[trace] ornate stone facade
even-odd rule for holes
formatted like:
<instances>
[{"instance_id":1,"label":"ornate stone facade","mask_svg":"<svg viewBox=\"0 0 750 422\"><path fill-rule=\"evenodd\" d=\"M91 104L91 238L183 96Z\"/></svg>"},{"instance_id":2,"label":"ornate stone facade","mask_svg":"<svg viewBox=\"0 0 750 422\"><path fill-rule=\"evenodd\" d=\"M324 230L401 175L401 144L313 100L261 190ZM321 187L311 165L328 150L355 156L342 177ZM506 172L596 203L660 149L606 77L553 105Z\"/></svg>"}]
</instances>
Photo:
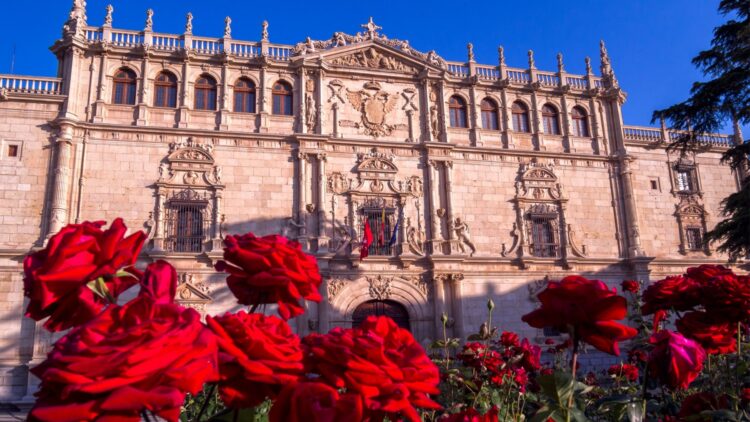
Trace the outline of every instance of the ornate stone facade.
<instances>
[{"instance_id":1,"label":"ornate stone facade","mask_svg":"<svg viewBox=\"0 0 750 422\"><path fill-rule=\"evenodd\" d=\"M51 48L60 62L59 78L0 76L0 166L4 179L0 212L0 304L6 316L0 324L0 399L19 401L34 391L25 369L43 359L51 341L32 321L23 318L21 258L67 223L123 217L131 230L146 229L150 239L140 258L140 266L161 258L171 261L182 276L178 300L209 315L238 308L213 264L221 255L221 239L228 233L284 234L297 240L318 259L324 279L324 300L291 323L302 333L350 325L355 308L374 299L404 306L411 329L422 340L442 333L441 313L449 314L451 335L466 336L484 322L487 297L496 301L496 324L542 341L543 334L524 325L519 317L532 309L528 286L576 272L614 284L624 279L654 280L698 263L726 261L696 239L719 220L719 201L737 188L737 177L718 161L732 136L703 135L704 148L683 155L666 152L669 130L624 126L621 107L627 96L619 86L606 47L600 47L602 77L594 75L589 60L585 76L566 73L560 55L557 71L536 70L531 53L529 68L507 67L501 47L497 65L477 64L470 46L467 62L447 62L434 51L418 52L406 42L386 37L371 19L355 36L337 32L328 40L306 40L294 46L275 44L265 22L258 43L233 40L229 18L222 39L194 37L189 13L183 35L153 33L153 13L148 13L144 31L113 29L116 15L110 7L102 27L88 26L84 2L76 1L61 38ZM372 255L360 262L359 249L365 222L378 229Z\"/></svg>"}]
</instances>

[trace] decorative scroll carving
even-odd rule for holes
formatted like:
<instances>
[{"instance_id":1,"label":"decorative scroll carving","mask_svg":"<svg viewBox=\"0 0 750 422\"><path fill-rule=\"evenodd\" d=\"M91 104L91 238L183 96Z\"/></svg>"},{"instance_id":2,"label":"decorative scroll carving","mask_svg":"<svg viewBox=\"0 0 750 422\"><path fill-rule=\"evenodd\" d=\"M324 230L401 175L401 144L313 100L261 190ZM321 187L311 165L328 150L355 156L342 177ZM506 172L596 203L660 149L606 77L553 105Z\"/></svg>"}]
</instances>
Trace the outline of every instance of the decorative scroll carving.
<instances>
[{"instance_id":1,"label":"decorative scroll carving","mask_svg":"<svg viewBox=\"0 0 750 422\"><path fill-rule=\"evenodd\" d=\"M383 70L388 70L415 74L420 71L397 58L391 55L383 54L371 46L369 49L357 51L351 54L338 57L331 60L330 64L337 66L356 67Z\"/></svg>"},{"instance_id":2,"label":"decorative scroll carving","mask_svg":"<svg viewBox=\"0 0 750 422\"><path fill-rule=\"evenodd\" d=\"M367 277L366 279L369 284L369 293L372 298L378 300L385 300L390 298L392 294L391 285L393 279L384 277L381 275L373 277Z\"/></svg>"},{"instance_id":3,"label":"decorative scroll carving","mask_svg":"<svg viewBox=\"0 0 750 422\"><path fill-rule=\"evenodd\" d=\"M567 235L568 245L573 254L579 257L586 257L587 255L586 247L587 246L583 245L579 247L575 239L576 234L572 227L569 223L567 226Z\"/></svg>"},{"instance_id":4,"label":"decorative scroll carving","mask_svg":"<svg viewBox=\"0 0 750 422\"><path fill-rule=\"evenodd\" d=\"M513 239L512 247L506 251L506 247L504 243L502 245L501 255L504 257L509 256L517 251L520 245L521 235L520 231L516 223L514 221L510 234Z\"/></svg>"},{"instance_id":5,"label":"decorative scroll carving","mask_svg":"<svg viewBox=\"0 0 750 422\"><path fill-rule=\"evenodd\" d=\"M353 108L357 110L361 115L361 121L358 128L363 128L365 134L371 136L376 137L390 135L396 126L385 123L387 116L395 107L399 98L399 94L395 93L391 94L382 90L380 84L376 82L368 82L363 85L363 89L358 91L347 91L346 95Z\"/></svg>"},{"instance_id":6,"label":"decorative scroll carving","mask_svg":"<svg viewBox=\"0 0 750 422\"><path fill-rule=\"evenodd\" d=\"M392 48L406 55L414 58L428 65L442 69L447 69L447 62L433 50L425 53L413 49L407 40L390 39L386 36L376 31L381 28L373 23L372 26L369 22L362 27L366 30L365 33L359 32L354 35L350 35L342 32L335 32L329 40L313 40L309 37L303 42L297 43L292 51L292 55L306 55L338 47L354 44L358 44L370 41L374 43Z\"/></svg>"},{"instance_id":7,"label":"decorative scroll carving","mask_svg":"<svg viewBox=\"0 0 750 422\"><path fill-rule=\"evenodd\" d=\"M333 303L334 300L338 294L343 288L345 284L345 280L341 279L330 279L327 284L327 290L329 303Z\"/></svg>"}]
</instances>

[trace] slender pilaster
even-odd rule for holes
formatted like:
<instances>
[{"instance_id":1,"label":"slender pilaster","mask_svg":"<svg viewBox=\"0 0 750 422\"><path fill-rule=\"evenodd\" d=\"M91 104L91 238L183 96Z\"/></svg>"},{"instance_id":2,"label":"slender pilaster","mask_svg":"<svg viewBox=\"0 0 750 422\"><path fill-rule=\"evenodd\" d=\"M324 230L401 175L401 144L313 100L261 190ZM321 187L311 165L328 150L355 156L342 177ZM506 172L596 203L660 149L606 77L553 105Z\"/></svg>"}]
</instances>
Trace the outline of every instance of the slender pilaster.
<instances>
[{"instance_id":1,"label":"slender pilaster","mask_svg":"<svg viewBox=\"0 0 750 422\"><path fill-rule=\"evenodd\" d=\"M68 126L60 127L60 133L56 140L56 160L54 174L54 184L53 184L50 219L48 226L48 236L56 233L68 223L69 215L69 199L72 169L71 164L73 133L73 128Z\"/></svg>"},{"instance_id":2,"label":"slender pilaster","mask_svg":"<svg viewBox=\"0 0 750 422\"><path fill-rule=\"evenodd\" d=\"M438 212L439 206L439 182L438 163L431 160L427 166L427 170L429 190L429 204L430 208L429 212L430 228L430 234L431 254L436 254L440 253L440 246L442 242L442 237L440 232L440 228Z\"/></svg>"},{"instance_id":3,"label":"slender pilaster","mask_svg":"<svg viewBox=\"0 0 750 422\"><path fill-rule=\"evenodd\" d=\"M456 251L458 246L454 241L455 234L454 231L454 213L452 199L452 179L453 161L444 161L443 164L445 181L444 186L446 213L446 218L448 222L447 227L448 225L447 239L450 246L450 252L451 254Z\"/></svg>"},{"instance_id":4,"label":"slender pilaster","mask_svg":"<svg viewBox=\"0 0 750 422\"><path fill-rule=\"evenodd\" d=\"M318 173L316 178L318 195L316 208L318 208L317 212L318 218L317 244L318 252L327 251L330 239L327 235L328 231L332 231L327 220L327 203L326 199L327 195L326 187L326 170L327 156L324 152L317 154L317 161Z\"/></svg>"}]
</instances>

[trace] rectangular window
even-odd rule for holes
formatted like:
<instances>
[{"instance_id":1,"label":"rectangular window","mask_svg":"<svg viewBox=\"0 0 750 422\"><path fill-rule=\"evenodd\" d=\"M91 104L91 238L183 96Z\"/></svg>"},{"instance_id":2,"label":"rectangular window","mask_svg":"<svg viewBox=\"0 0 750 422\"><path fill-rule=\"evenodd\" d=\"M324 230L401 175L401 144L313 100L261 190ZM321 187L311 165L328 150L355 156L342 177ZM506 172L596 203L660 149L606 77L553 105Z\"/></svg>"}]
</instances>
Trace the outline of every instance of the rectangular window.
<instances>
[{"instance_id":1,"label":"rectangular window","mask_svg":"<svg viewBox=\"0 0 750 422\"><path fill-rule=\"evenodd\" d=\"M514 131L517 132L529 133L530 131L529 123L528 114L524 113L513 113L513 123Z\"/></svg>"},{"instance_id":2,"label":"rectangular window","mask_svg":"<svg viewBox=\"0 0 750 422\"><path fill-rule=\"evenodd\" d=\"M7 154L8 157L14 157L12 158L18 157L19 151L19 146L17 145L8 145Z\"/></svg>"},{"instance_id":3,"label":"rectangular window","mask_svg":"<svg viewBox=\"0 0 750 422\"><path fill-rule=\"evenodd\" d=\"M652 180L654 179L650 180L650 185L652 190L658 190L658 184L657 180Z\"/></svg>"},{"instance_id":4,"label":"rectangular window","mask_svg":"<svg viewBox=\"0 0 750 422\"><path fill-rule=\"evenodd\" d=\"M369 248L369 255L374 256L389 256L393 254L393 248L390 244L390 240L393 234L395 224L394 217L394 209L390 208L367 208L363 210L363 216L369 224L373 237L373 241Z\"/></svg>"},{"instance_id":5,"label":"rectangular window","mask_svg":"<svg viewBox=\"0 0 750 422\"><path fill-rule=\"evenodd\" d=\"M676 183L678 192L694 192L693 174L693 170L689 169L677 169L676 172Z\"/></svg>"},{"instance_id":6,"label":"rectangular window","mask_svg":"<svg viewBox=\"0 0 750 422\"><path fill-rule=\"evenodd\" d=\"M206 207L205 203L199 202L193 203L187 202L185 203L174 203L169 205L166 210L166 229L165 244L167 250L173 252L202 252L203 246L208 230L209 219L203 217Z\"/></svg>"},{"instance_id":7,"label":"rectangular window","mask_svg":"<svg viewBox=\"0 0 750 422\"><path fill-rule=\"evenodd\" d=\"M701 228L696 228L692 227L686 229L686 237L688 249L692 251L699 251L703 249L702 231Z\"/></svg>"},{"instance_id":8,"label":"rectangular window","mask_svg":"<svg viewBox=\"0 0 750 422\"><path fill-rule=\"evenodd\" d=\"M484 110L481 112L482 118L482 125L484 129L493 130L497 130L499 129L497 113L494 111Z\"/></svg>"},{"instance_id":9,"label":"rectangular window","mask_svg":"<svg viewBox=\"0 0 750 422\"><path fill-rule=\"evenodd\" d=\"M574 119L573 122L574 122L574 126L575 136L580 137L587 137L589 136L587 123L586 119Z\"/></svg>"},{"instance_id":10,"label":"rectangular window","mask_svg":"<svg viewBox=\"0 0 750 422\"><path fill-rule=\"evenodd\" d=\"M532 217L531 221L532 229L532 252L535 257L556 257L558 248L554 231L554 218L546 217Z\"/></svg>"}]
</instances>

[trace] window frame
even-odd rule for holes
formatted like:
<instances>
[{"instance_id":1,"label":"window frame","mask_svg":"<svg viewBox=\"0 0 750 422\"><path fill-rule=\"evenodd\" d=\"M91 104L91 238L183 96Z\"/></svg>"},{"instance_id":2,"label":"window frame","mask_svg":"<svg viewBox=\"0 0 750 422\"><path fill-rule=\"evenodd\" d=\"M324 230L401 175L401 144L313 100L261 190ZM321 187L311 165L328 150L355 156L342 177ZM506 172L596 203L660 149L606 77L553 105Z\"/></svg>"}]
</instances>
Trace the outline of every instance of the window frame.
<instances>
[{"instance_id":1,"label":"window frame","mask_svg":"<svg viewBox=\"0 0 750 422\"><path fill-rule=\"evenodd\" d=\"M160 71L154 80L154 107L161 108L177 108L178 80L176 76L172 73L167 71ZM163 75L168 79L165 81L160 80ZM160 93L163 100L160 102Z\"/></svg>"},{"instance_id":2,"label":"window frame","mask_svg":"<svg viewBox=\"0 0 750 422\"><path fill-rule=\"evenodd\" d=\"M112 104L117 105L134 106L137 101L137 82L138 78L136 72L128 68L119 68L115 73L113 77ZM127 75L127 77L121 75Z\"/></svg>"},{"instance_id":3,"label":"window frame","mask_svg":"<svg viewBox=\"0 0 750 422\"><path fill-rule=\"evenodd\" d=\"M559 136L561 135L560 118L560 114L558 109L554 105L547 103L542 106L541 115L542 113L543 130L545 134Z\"/></svg>"},{"instance_id":4,"label":"window frame","mask_svg":"<svg viewBox=\"0 0 750 422\"><path fill-rule=\"evenodd\" d=\"M557 216L529 214L529 220L531 235L531 256L538 258L558 258L560 254L560 247L559 236L556 232L556 224ZM543 228L543 233L539 231L539 227ZM540 240L540 236L544 237L541 242L536 240Z\"/></svg>"},{"instance_id":5,"label":"window frame","mask_svg":"<svg viewBox=\"0 0 750 422\"><path fill-rule=\"evenodd\" d=\"M194 110L207 111L216 111L218 107L218 82L213 76L206 74L202 74L196 81L194 87ZM202 80L211 81L206 83L202 83ZM206 104L199 104L199 101L201 101ZM212 86L210 82L214 82Z\"/></svg>"},{"instance_id":6,"label":"window frame","mask_svg":"<svg viewBox=\"0 0 750 422\"><path fill-rule=\"evenodd\" d=\"M462 97L457 95L454 95L449 98L448 104L449 110L449 122L451 128L455 128L464 129L469 127L468 124L467 102Z\"/></svg>"},{"instance_id":7,"label":"window frame","mask_svg":"<svg viewBox=\"0 0 750 422\"><path fill-rule=\"evenodd\" d=\"M272 85L272 114L282 116L294 116L294 90L290 83L283 80L279 80ZM279 86L284 87L289 90L278 89Z\"/></svg>"},{"instance_id":8,"label":"window frame","mask_svg":"<svg viewBox=\"0 0 750 422\"><path fill-rule=\"evenodd\" d=\"M589 123L588 114L585 109L579 106L574 106L571 112L571 116L573 123L574 136L584 138L590 137Z\"/></svg>"},{"instance_id":9,"label":"window frame","mask_svg":"<svg viewBox=\"0 0 750 422\"><path fill-rule=\"evenodd\" d=\"M369 256L379 256L386 257L395 256L397 244L389 245L390 240L395 226L396 208L386 206L384 207L376 207L368 206L360 209L361 222L363 226L365 218L370 223L370 227L373 237L373 241L368 250ZM384 246L379 246L378 243L379 232L382 220L383 209L385 211Z\"/></svg>"},{"instance_id":10,"label":"window frame","mask_svg":"<svg viewBox=\"0 0 750 422\"><path fill-rule=\"evenodd\" d=\"M494 99L488 98L484 98L480 103L481 116L482 120L482 128L486 130L498 131L500 130L499 107L497 103Z\"/></svg>"},{"instance_id":11,"label":"window frame","mask_svg":"<svg viewBox=\"0 0 750 422\"><path fill-rule=\"evenodd\" d=\"M205 243L209 235L211 222L208 213L208 202L203 200L189 201L181 200L170 202L166 205L165 238L165 248L168 252L183 253L202 253L205 249ZM197 225L193 222L190 226L186 226L188 218L184 216L187 211L194 217L199 216ZM186 236L186 231L189 231Z\"/></svg>"},{"instance_id":12,"label":"window frame","mask_svg":"<svg viewBox=\"0 0 750 422\"><path fill-rule=\"evenodd\" d=\"M246 77L240 77L235 83L233 93L233 111L237 113L244 113L251 114L256 113L257 107L257 91L255 83L250 79ZM240 84L247 84L244 86L240 86Z\"/></svg>"},{"instance_id":13,"label":"window frame","mask_svg":"<svg viewBox=\"0 0 750 422\"><path fill-rule=\"evenodd\" d=\"M703 228L698 226L689 226L685 228L685 240L686 250L690 252L703 252L705 249L705 242L704 237ZM697 245L695 242L696 238L690 234L697 232Z\"/></svg>"},{"instance_id":14,"label":"window frame","mask_svg":"<svg viewBox=\"0 0 750 422\"><path fill-rule=\"evenodd\" d=\"M517 133L531 133L531 128L529 112L529 107L524 103L520 101L514 101L511 106L511 110L513 127L513 131Z\"/></svg>"}]
</instances>

